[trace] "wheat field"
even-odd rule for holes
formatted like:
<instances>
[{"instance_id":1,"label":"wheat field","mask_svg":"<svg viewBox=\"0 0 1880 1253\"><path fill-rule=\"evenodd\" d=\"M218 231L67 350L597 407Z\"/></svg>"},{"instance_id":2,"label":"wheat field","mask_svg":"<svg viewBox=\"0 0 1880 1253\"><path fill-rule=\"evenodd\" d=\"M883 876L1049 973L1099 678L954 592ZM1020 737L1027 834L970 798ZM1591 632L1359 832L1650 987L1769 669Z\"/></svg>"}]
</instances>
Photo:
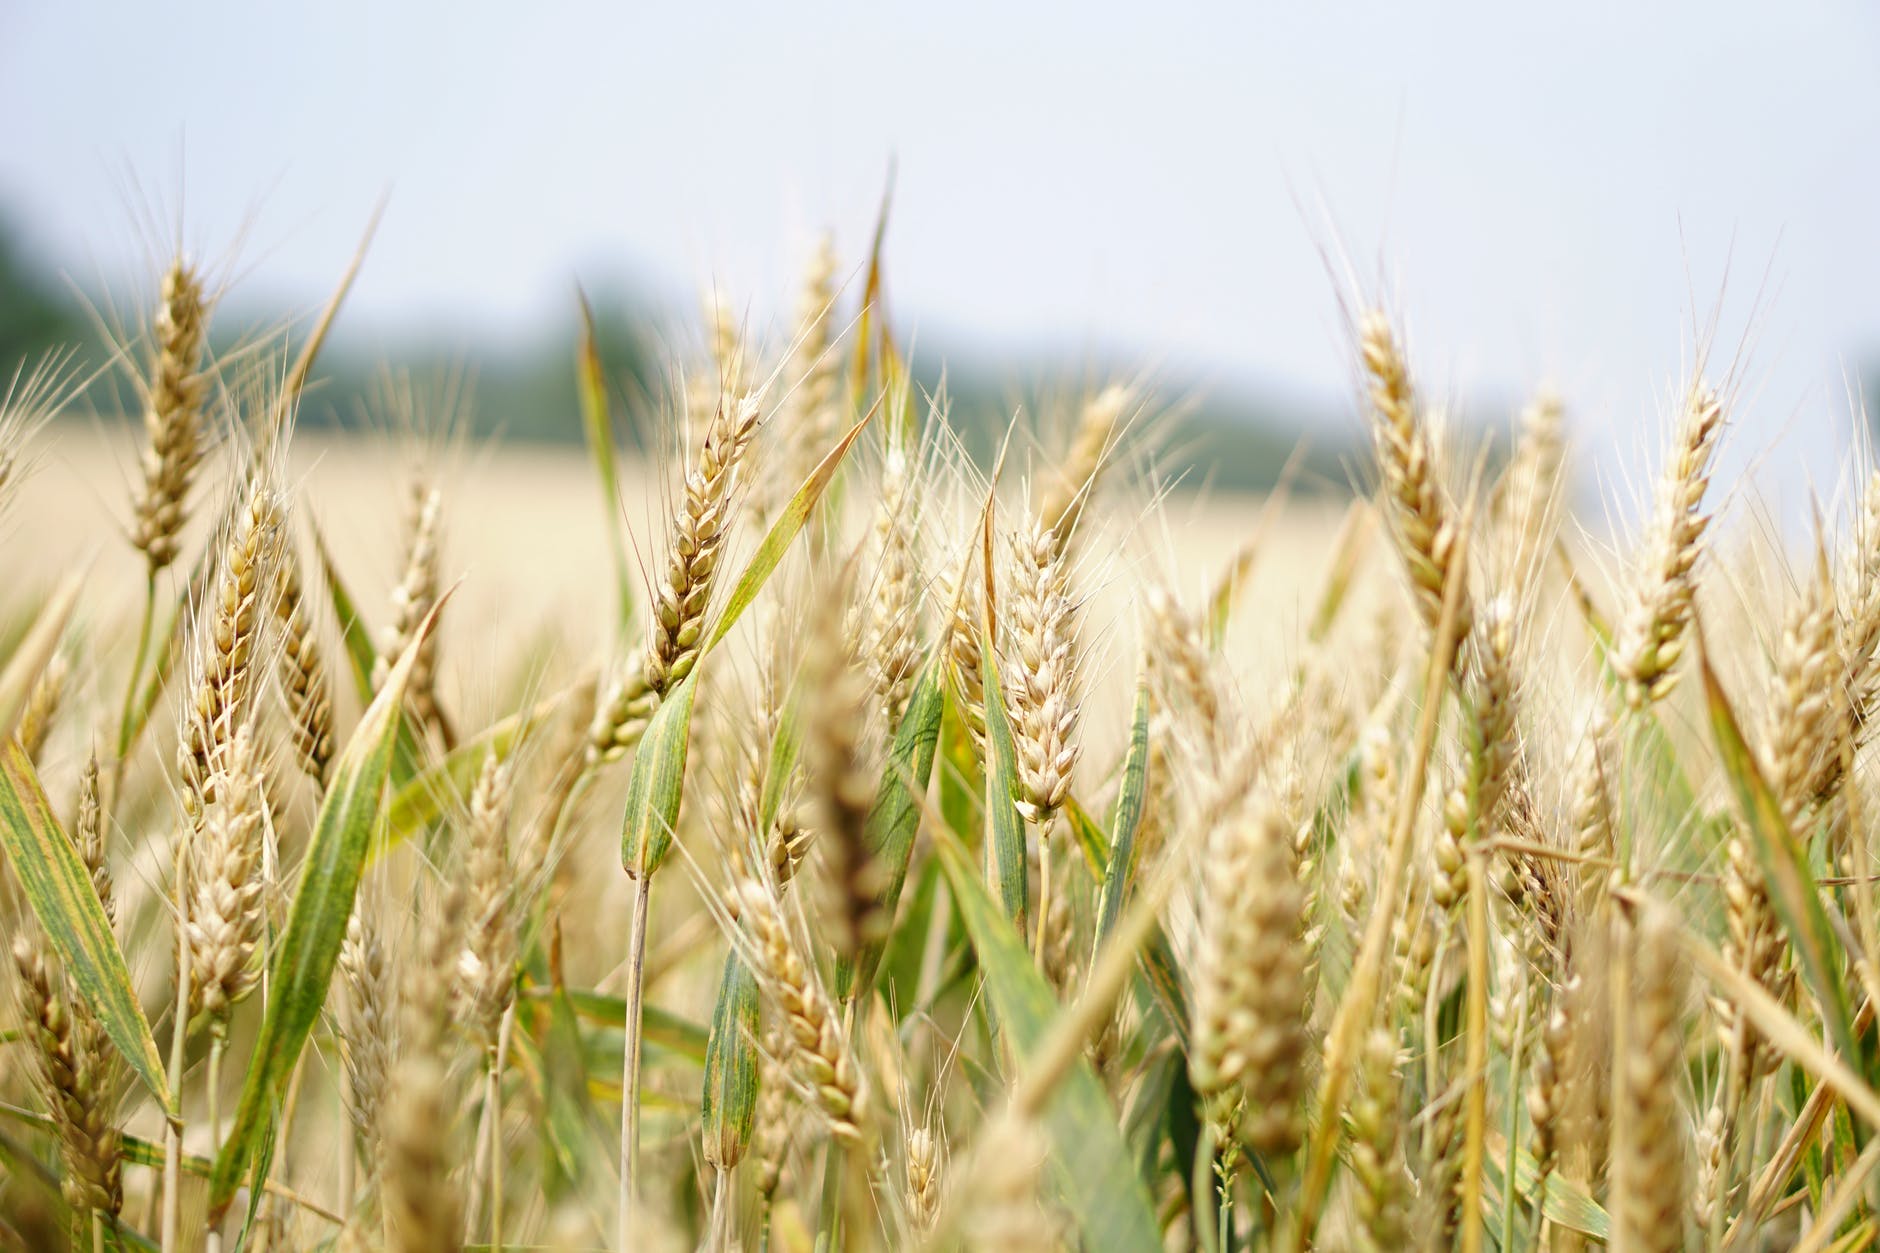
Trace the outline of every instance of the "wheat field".
<instances>
[{"instance_id":1,"label":"wheat field","mask_svg":"<svg viewBox=\"0 0 1880 1253\"><path fill-rule=\"evenodd\" d=\"M0 1244L25 1249L291 1250L618 1249L1865 1249L1880 1235L1872 737L1880 679L1880 472L1864 464L1799 553L1724 537L1711 475L1734 394L1700 357L1664 417L1663 459L1638 533L1609 542L1574 523L1569 403L1544 390L1493 437L1442 430L1420 398L1402 326L1376 310L1349 323L1355 430L1366 438L1351 497L1217 498L1166 482L1154 389L1123 378L1018 418L996 465L961 452L945 399L915 387L879 292L880 253L861 292L838 296L826 253L808 268L792 325L768 338L716 321L665 403L623 407L589 335L579 347L587 454L476 445L447 397L389 382L368 436L295 433L326 326L219 358L207 348L216 301L179 256L109 369L143 414L134 427L89 421L88 366L61 357L21 373L0 416L0 557L7 582L0 687L0 919L10 951L0 1073ZM658 457L617 451L629 422Z\"/></svg>"}]
</instances>

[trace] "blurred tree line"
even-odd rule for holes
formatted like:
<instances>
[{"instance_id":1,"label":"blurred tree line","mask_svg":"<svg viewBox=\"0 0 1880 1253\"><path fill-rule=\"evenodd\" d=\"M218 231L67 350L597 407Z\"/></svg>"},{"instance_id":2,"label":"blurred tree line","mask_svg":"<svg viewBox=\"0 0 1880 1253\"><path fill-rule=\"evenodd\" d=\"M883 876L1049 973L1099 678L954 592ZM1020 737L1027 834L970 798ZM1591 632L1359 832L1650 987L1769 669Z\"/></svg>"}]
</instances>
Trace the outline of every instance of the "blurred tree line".
<instances>
[{"instance_id":1,"label":"blurred tree line","mask_svg":"<svg viewBox=\"0 0 1880 1253\"><path fill-rule=\"evenodd\" d=\"M579 443L582 439L573 363L577 332L572 293L567 323L520 346L476 345L474 351L436 349L413 342L380 346L373 357L341 340L323 355L316 385L305 396L298 420L303 427L347 428L386 423L374 402L387 375L396 372L419 384L462 378L470 385L466 433L526 441ZM1153 390L1180 415L1173 423L1159 423L1155 460L1162 477L1229 491L1271 488L1296 449L1305 446L1296 481L1301 490L1349 488L1350 440L1357 428L1350 414L1214 389L1190 392L1181 382L1157 379ZM1088 363L1071 372L1033 359L977 360L928 349L914 363L918 383L930 394L944 382L953 422L970 452L988 462L1016 408L1032 414L1068 389L1049 380L1094 378ZM89 370L108 360L109 350L72 290L27 256L20 233L0 218L0 371L9 379L19 364L62 348L77 347L79 363ZM613 387L621 437L642 446L659 441L646 419L676 390L673 363L657 329L670 323L630 294L614 292L595 303L599 345ZM129 391L104 384L88 399L107 418L130 399ZM223 319L253 326L273 323L239 316Z\"/></svg>"}]
</instances>

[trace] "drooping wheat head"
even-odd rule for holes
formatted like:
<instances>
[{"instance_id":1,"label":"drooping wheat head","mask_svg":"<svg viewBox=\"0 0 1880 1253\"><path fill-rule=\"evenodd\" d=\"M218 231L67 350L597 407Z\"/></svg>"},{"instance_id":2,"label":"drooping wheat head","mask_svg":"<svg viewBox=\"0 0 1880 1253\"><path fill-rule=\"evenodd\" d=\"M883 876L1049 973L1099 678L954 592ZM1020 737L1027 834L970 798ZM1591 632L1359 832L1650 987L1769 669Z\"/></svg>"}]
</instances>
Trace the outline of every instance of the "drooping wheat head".
<instances>
[{"instance_id":1,"label":"drooping wheat head","mask_svg":"<svg viewBox=\"0 0 1880 1253\"><path fill-rule=\"evenodd\" d=\"M904 1171L906 1201L909 1221L915 1232L922 1233L930 1229L940 1206L944 1166L942 1138L926 1125L910 1129L906 1139Z\"/></svg>"},{"instance_id":2,"label":"drooping wheat head","mask_svg":"<svg viewBox=\"0 0 1880 1253\"><path fill-rule=\"evenodd\" d=\"M1358 1246L1370 1253L1385 1253L1406 1247L1410 1182L1403 1156L1400 1104L1399 1044L1394 1034L1380 1028L1367 1037L1359 1073L1358 1089L1348 1112L1354 1189L1354 1205Z\"/></svg>"},{"instance_id":3,"label":"drooping wheat head","mask_svg":"<svg viewBox=\"0 0 1880 1253\"><path fill-rule=\"evenodd\" d=\"M377 910L369 893L361 892L340 951L338 969L344 992L345 1062L348 1072L348 1113L362 1156L369 1166L376 1162L381 1114L396 1046L395 1027L396 996L392 971L376 918Z\"/></svg>"},{"instance_id":4,"label":"drooping wheat head","mask_svg":"<svg viewBox=\"0 0 1880 1253\"><path fill-rule=\"evenodd\" d=\"M1538 577L1557 533L1566 485L1566 443L1563 430L1564 404L1558 391L1542 386L1522 412L1518 437L1495 500L1495 523L1507 550L1503 578L1524 582Z\"/></svg>"},{"instance_id":5,"label":"drooping wheat head","mask_svg":"<svg viewBox=\"0 0 1880 1253\"><path fill-rule=\"evenodd\" d=\"M921 577L916 542L921 520L920 467L916 452L895 435L885 452L871 542L876 569L863 586L858 625L876 698L886 714L886 725L891 734L905 711L923 651L921 632Z\"/></svg>"},{"instance_id":6,"label":"drooping wheat head","mask_svg":"<svg viewBox=\"0 0 1880 1253\"><path fill-rule=\"evenodd\" d=\"M116 1121L122 1066L102 1027L72 991L33 936L23 929L14 939L13 954L19 977L20 1004L35 1081L53 1117L64 1171L61 1182L68 1205L115 1216L123 1203L121 1138Z\"/></svg>"},{"instance_id":7,"label":"drooping wheat head","mask_svg":"<svg viewBox=\"0 0 1880 1253\"><path fill-rule=\"evenodd\" d=\"M439 974L450 969L462 945L465 904L462 890L447 882L421 922L418 959L406 967L400 998L399 1055L389 1075L380 1124L380 1173L387 1253L439 1253L460 1248L463 1240L462 1199L454 1173L452 1128L458 1112L448 1049L451 980Z\"/></svg>"}]
</instances>

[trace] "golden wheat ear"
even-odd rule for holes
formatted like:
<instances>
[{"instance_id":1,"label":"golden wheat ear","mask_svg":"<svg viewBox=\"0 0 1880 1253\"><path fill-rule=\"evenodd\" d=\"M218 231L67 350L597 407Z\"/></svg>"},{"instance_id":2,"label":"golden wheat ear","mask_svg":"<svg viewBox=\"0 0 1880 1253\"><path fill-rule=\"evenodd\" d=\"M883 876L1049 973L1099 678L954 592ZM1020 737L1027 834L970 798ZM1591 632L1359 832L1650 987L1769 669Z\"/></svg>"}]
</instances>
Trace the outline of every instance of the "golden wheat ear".
<instances>
[{"instance_id":1,"label":"golden wheat ear","mask_svg":"<svg viewBox=\"0 0 1880 1253\"><path fill-rule=\"evenodd\" d=\"M1374 454L1396 545L1406 570L1417 611L1429 629L1434 630L1442 614L1444 593L1455 556L1457 529L1454 506L1443 483L1435 445L1423 417L1397 337L1387 317L1375 311L1363 317L1358 329L1359 353L1367 384ZM1459 612L1458 638L1468 638L1471 616L1466 594Z\"/></svg>"},{"instance_id":2,"label":"golden wheat ear","mask_svg":"<svg viewBox=\"0 0 1880 1253\"><path fill-rule=\"evenodd\" d=\"M1675 429L1671 456L1659 480L1658 497L1643 557L1637 568L1637 588L1615 642L1615 666L1626 683L1626 699L1636 709L1663 699L1674 686L1695 603L1696 573L1710 519L1702 509L1714 459L1725 425L1725 410L1717 393L1701 383L1691 386Z\"/></svg>"},{"instance_id":3,"label":"golden wheat ear","mask_svg":"<svg viewBox=\"0 0 1880 1253\"><path fill-rule=\"evenodd\" d=\"M172 563L178 555L178 539L187 517L190 489L203 453L202 429L209 382L203 370L210 305L197 272L179 256L165 271L151 329L153 348L147 377L142 384L147 445L142 460L142 484L134 499L130 536L133 546L144 554L152 577Z\"/></svg>"}]
</instances>

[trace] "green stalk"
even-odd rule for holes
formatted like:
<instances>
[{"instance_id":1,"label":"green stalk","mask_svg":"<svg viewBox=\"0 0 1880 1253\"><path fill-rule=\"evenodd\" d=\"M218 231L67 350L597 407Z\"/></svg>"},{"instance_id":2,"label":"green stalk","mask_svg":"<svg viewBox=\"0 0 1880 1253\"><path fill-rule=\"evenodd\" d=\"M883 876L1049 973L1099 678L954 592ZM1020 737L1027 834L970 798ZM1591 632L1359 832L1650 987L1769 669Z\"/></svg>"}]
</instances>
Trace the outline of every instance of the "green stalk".
<instances>
[{"instance_id":1,"label":"green stalk","mask_svg":"<svg viewBox=\"0 0 1880 1253\"><path fill-rule=\"evenodd\" d=\"M821 1228L816 1243L817 1253L825 1253L842 1248L842 1217L843 1183L845 1151L840 1137L830 1136L825 1143L822 1186L819 1210L822 1217Z\"/></svg>"},{"instance_id":2,"label":"green stalk","mask_svg":"<svg viewBox=\"0 0 1880 1253\"><path fill-rule=\"evenodd\" d=\"M1507 1089L1507 1153L1503 1177L1503 1209L1502 1224L1503 1240L1511 1242L1515 1231L1516 1209L1515 1199L1516 1159L1520 1120L1520 1095L1528 1016L1528 1002L1524 996L1518 1016L1510 1055ZM1542 1203L1538 1194L1534 1204L1537 1213L1542 1209Z\"/></svg>"},{"instance_id":3,"label":"green stalk","mask_svg":"<svg viewBox=\"0 0 1880 1253\"><path fill-rule=\"evenodd\" d=\"M181 1114L181 1096L185 1058L189 996L189 967L190 955L186 928L181 917L185 844L179 832L175 853L176 889L178 895L176 1001L173 1015L171 1044L168 1065L168 1081L176 1112L169 1117L165 1135L165 1153L160 1253L177 1253L180 1227L180 1199L183 1120Z\"/></svg>"},{"instance_id":4,"label":"green stalk","mask_svg":"<svg viewBox=\"0 0 1880 1253\"><path fill-rule=\"evenodd\" d=\"M513 999L502 1015L496 1044L491 1056L487 1080L486 1107L489 1111L489 1141L491 1169L489 1188L490 1221L489 1242L492 1253L503 1253L504 1156L502 1146L502 1110L501 1077L506 1065L506 1056L514 1020L515 1008Z\"/></svg>"},{"instance_id":5,"label":"green stalk","mask_svg":"<svg viewBox=\"0 0 1880 1253\"><path fill-rule=\"evenodd\" d=\"M221 1147L220 1107L219 1094L222 1060L226 1043L227 1023L219 1020L213 1028L205 1080L207 1092L207 1114L210 1130L210 1159L219 1155ZM222 1253L222 1239L219 1227L212 1225L205 1236L206 1253Z\"/></svg>"},{"instance_id":6,"label":"green stalk","mask_svg":"<svg viewBox=\"0 0 1880 1253\"><path fill-rule=\"evenodd\" d=\"M1488 969L1489 965L1485 859L1477 825L1467 851L1468 881L1466 887L1468 980L1466 999L1465 1090L1465 1129L1461 1226L1461 1246L1465 1253L1480 1253L1483 1247L1482 1168L1485 1155ZM1512 1194L1512 1178L1504 1182L1504 1191Z\"/></svg>"},{"instance_id":7,"label":"green stalk","mask_svg":"<svg viewBox=\"0 0 1880 1253\"><path fill-rule=\"evenodd\" d=\"M640 1179L639 1163L640 1071L642 1040L643 990L651 873L634 878L634 896L628 944L628 983L625 1007L625 1036L623 1053L622 1172L618 1206L618 1247L624 1250L633 1248L633 1206Z\"/></svg>"},{"instance_id":8,"label":"green stalk","mask_svg":"<svg viewBox=\"0 0 1880 1253\"><path fill-rule=\"evenodd\" d=\"M1230 1253L1231 1247L1234 1168L1229 1159L1234 1152L1232 1146L1223 1146L1222 1151L1217 1152L1215 1157L1218 1186L1216 1246L1222 1253Z\"/></svg>"},{"instance_id":9,"label":"green stalk","mask_svg":"<svg viewBox=\"0 0 1880 1253\"><path fill-rule=\"evenodd\" d=\"M1052 876L1051 865L1052 861L1049 828L1041 825L1039 835L1039 863L1040 879L1038 912L1033 949L1034 958L1042 961L1047 938L1046 930L1051 906Z\"/></svg>"},{"instance_id":10,"label":"green stalk","mask_svg":"<svg viewBox=\"0 0 1880 1253\"><path fill-rule=\"evenodd\" d=\"M709 1223L708 1248L716 1250L730 1247L728 1232L730 1220L730 1191L731 1171L718 1168L714 1173L713 1201Z\"/></svg>"}]
</instances>

